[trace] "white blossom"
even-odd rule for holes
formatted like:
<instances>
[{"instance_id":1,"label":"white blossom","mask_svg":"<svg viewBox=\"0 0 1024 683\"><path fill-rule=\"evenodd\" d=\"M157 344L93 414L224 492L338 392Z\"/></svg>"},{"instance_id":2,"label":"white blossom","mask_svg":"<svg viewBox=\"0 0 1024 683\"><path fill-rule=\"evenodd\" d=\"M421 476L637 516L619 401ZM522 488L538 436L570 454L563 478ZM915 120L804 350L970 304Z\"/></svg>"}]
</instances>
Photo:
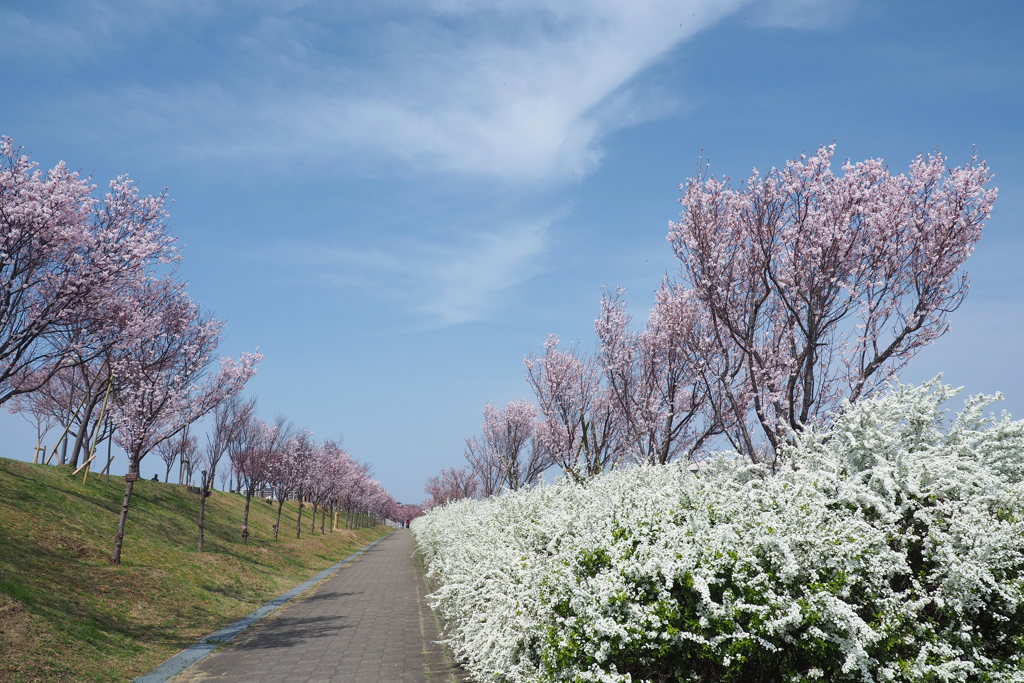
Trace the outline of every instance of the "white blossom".
<instances>
[{"instance_id":1,"label":"white blossom","mask_svg":"<svg viewBox=\"0 0 1024 683\"><path fill-rule=\"evenodd\" d=\"M889 392L846 407L828 430L807 429L782 449L783 466L776 474L725 453L694 475L683 463L613 471L580 484L565 480L480 501L464 500L434 509L412 524L430 573L441 585L430 599L446 620L448 643L473 675L483 681L804 680L901 681L1024 680L1024 423L985 414L994 397L972 397L951 420L941 405L957 392L935 380L918 387L895 386Z\"/></svg>"}]
</instances>

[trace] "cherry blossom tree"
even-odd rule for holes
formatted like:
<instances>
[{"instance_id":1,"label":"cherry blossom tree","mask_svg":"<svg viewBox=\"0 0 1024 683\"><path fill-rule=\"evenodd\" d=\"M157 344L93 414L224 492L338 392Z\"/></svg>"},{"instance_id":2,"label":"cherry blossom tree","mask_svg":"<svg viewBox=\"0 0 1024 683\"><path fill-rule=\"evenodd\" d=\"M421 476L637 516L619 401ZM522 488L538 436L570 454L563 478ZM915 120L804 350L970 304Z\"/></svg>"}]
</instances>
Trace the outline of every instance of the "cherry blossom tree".
<instances>
[{"instance_id":1,"label":"cherry blossom tree","mask_svg":"<svg viewBox=\"0 0 1024 683\"><path fill-rule=\"evenodd\" d=\"M319 456L321 460L320 469L320 480L315 483L310 500L314 506L311 532L315 531L316 517L318 509L320 514L320 532L325 534L325 524L328 513L332 513L337 501L338 493L352 473L355 468L354 464L346 451L337 443L333 441L325 441L320 448Z\"/></svg>"},{"instance_id":2,"label":"cherry blossom tree","mask_svg":"<svg viewBox=\"0 0 1024 683\"><path fill-rule=\"evenodd\" d=\"M305 497L312 507L310 533L315 533L318 512L327 506L339 486L343 485L345 479L348 474L348 455L335 442L327 441L315 448L305 475ZM321 515L321 533L324 529L323 518Z\"/></svg>"},{"instance_id":3,"label":"cherry blossom tree","mask_svg":"<svg viewBox=\"0 0 1024 683\"><path fill-rule=\"evenodd\" d=\"M360 496L364 494L370 481L370 468L359 463L348 453L335 443L328 442L327 447L336 449L333 464L332 478L334 483L330 490L329 499L333 512L349 507L353 508L358 507Z\"/></svg>"},{"instance_id":4,"label":"cherry blossom tree","mask_svg":"<svg viewBox=\"0 0 1024 683\"><path fill-rule=\"evenodd\" d=\"M411 520L424 514L424 506L412 504L400 504L396 502L390 518L401 523L407 520Z\"/></svg>"},{"instance_id":5,"label":"cherry blossom tree","mask_svg":"<svg viewBox=\"0 0 1024 683\"><path fill-rule=\"evenodd\" d=\"M354 462L355 467L351 470L351 475L337 493L338 504L345 513L344 524L345 528L356 528L356 520L359 512L365 508L366 502L370 495L373 481L370 477L369 468L365 465Z\"/></svg>"},{"instance_id":6,"label":"cherry blossom tree","mask_svg":"<svg viewBox=\"0 0 1024 683\"><path fill-rule=\"evenodd\" d=\"M73 468L78 465L80 458L92 456L92 450L99 441L112 435L112 424L108 417L107 405L115 383L115 369L135 353L139 344L162 332L162 317L153 313L184 297L183 285L169 278L161 280L143 279L135 283L127 284L97 307L107 324L97 328L80 328L59 333L63 346L75 349L76 363L51 372L48 366L39 366L29 376L29 384L37 375L50 378L33 393L51 395L50 404L56 407L71 406L67 433L75 438L67 460Z\"/></svg>"},{"instance_id":7,"label":"cherry blossom tree","mask_svg":"<svg viewBox=\"0 0 1024 683\"><path fill-rule=\"evenodd\" d=\"M131 318L138 315L138 309L129 311L119 308L125 297L104 306L104 314L113 325L93 332L80 331L77 335L66 335L65 347L78 349L76 355L81 361L52 371L47 365L37 367L29 376L30 383L38 376L48 377L47 381L32 393L50 394L52 406L74 405L76 409L69 416L68 435L74 438L66 461L73 467L77 467L80 461L90 456L90 443L98 442L105 423L106 409L113 382L112 365L118 351L131 343L134 331Z\"/></svg>"},{"instance_id":8,"label":"cherry blossom tree","mask_svg":"<svg viewBox=\"0 0 1024 683\"><path fill-rule=\"evenodd\" d=\"M473 498L477 493L479 486L478 480L470 468L443 468L438 475L428 478L425 488L430 497L428 508L467 498Z\"/></svg>"},{"instance_id":9,"label":"cherry blossom tree","mask_svg":"<svg viewBox=\"0 0 1024 683\"><path fill-rule=\"evenodd\" d=\"M467 466L478 485L478 492L481 497L486 498L497 494L500 490L503 477L501 463L488 452L486 444L476 437L470 437L466 441L464 456L467 462Z\"/></svg>"},{"instance_id":10,"label":"cherry blossom tree","mask_svg":"<svg viewBox=\"0 0 1024 683\"><path fill-rule=\"evenodd\" d=\"M664 464L678 458L693 459L702 451L710 439L723 431L721 420L713 410L712 393L718 389L722 375L730 374L706 340L708 325L705 312L691 291L667 281L659 289L645 329L637 333L629 332L630 317L625 311L621 289L612 295L602 294L601 314L595 324L599 345L599 354L610 396L623 426L623 440L628 442L633 459L652 464Z\"/></svg>"},{"instance_id":11,"label":"cherry blossom tree","mask_svg":"<svg viewBox=\"0 0 1024 683\"><path fill-rule=\"evenodd\" d=\"M122 283L121 288L93 307L94 318L103 320L103 325L83 325L52 332L49 337L49 345L72 350L59 359L38 363L12 378L11 384L18 392L11 403L12 410L47 411L65 424L61 461L77 467L81 458L91 456L96 444L113 436L107 409L114 382L114 369L123 357L132 354L137 343L160 333L160 317L151 314L175 297L183 296L181 285L170 279L156 280L145 277L131 283ZM74 441L68 455L68 437Z\"/></svg>"},{"instance_id":12,"label":"cherry blossom tree","mask_svg":"<svg viewBox=\"0 0 1024 683\"><path fill-rule=\"evenodd\" d=\"M549 453L533 439L537 409L530 401L511 401L505 408L499 409L491 405L485 406L482 430L482 441L487 455L501 474L503 484L510 490L516 490L526 485L534 483L553 463Z\"/></svg>"},{"instance_id":13,"label":"cherry blossom tree","mask_svg":"<svg viewBox=\"0 0 1024 683\"><path fill-rule=\"evenodd\" d=\"M299 500L301 513L301 486L307 465L306 461L312 452L312 435L304 431L289 437L274 453L270 467L270 473L268 480L277 502L277 518L274 527L274 537L276 541L279 536L283 504L295 494Z\"/></svg>"},{"instance_id":14,"label":"cherry blossom tree","mask_svg":"<svg viewBox=\"0 0 1024 683\"><path fill-rule=\"evenodd\" d=\"M125 489L111 563L119 563L134 482L138 479L141 459L161 442L174 436L225 401L238 394L253 373L261 357L258 353L242 355L239 361L222 359L219 372L211 373L212 357L218 343L221 323L203 317L198 307L187 298L179 284L164 281L148 286L156 290L146 300L152 304L148 318L156 328L149 336L138 337L127 352L120 354L114 369L116 380L112 416L117 429L115 439L128 456L128 473L125 479Z\"/></svg>"},{"instance_id":15,"label":"cherry blossom tree","mask_svg":"<svg viewBox=\"0 0 1024 683\"><path fill-rule=\"evenodd\" d=\"M207 435L207 442L200 461L201 472L200 501L198 519L199 541L199 552L205 552L206 501L212 490L219 463L226 454L231 459L247 446L247 431L254 419L256 398L242 399L236 394L218 403L213 410L211 428Z\"/></svg>"},{"instance_id":16,"label":"cherry blossom tree","mask_svg":"<svg viewBox=\"0 0 1024 683\"><path fill-rule=\"evenodd\" d=\"M153 265L176 259L172 239L165 233L165 195L142 197L127 175L114 179L102 200L93 197L94 186L61 163L45 174L6 137L0 140L0 405L15 395L36 390L63 368L89 361L106 351L104 345L81 345L74 342L84 335L113 344L118 335L103 331L117 324L109 319L109 302L117 300L123 290L149 277L148 272Z\"/></svg>"},{"instance_id":17,"label":"cherry blossom tree","mask_svg":"<svg viewBox=\"0 0 1024 683\"><path fill-rule=\"evenodd\" d=\"M41 452L45 458L46 447L45 442L46 436L59 421L49 410L42 409L41 405L35 401L22 403L17 400L23 396L32 396L32 394L17 396L11 403L11 412L19 413L35 427L36 435L35 451L33 461L39 459Z\"/></svg>"},{"instance_id":18,"label":"cherry blossom tree","mask_svg":"<svg viewBox=\"0 0 1024 683\"><path fill-rule=\"evenodd\" d=\"M969 283L961 268L979 238L996 196L987 166L975 157L961 167L947 168L946 158L938 153L914 159L907 173L892 174L880 159L843 163L840 176L833 172L833 144L762 175L756 170L740 189L706 174L691 179L683 189L681 219L670 225L669 238L682 265L683 282L704 310L707 321L706 340L736 373L731 383L720 384L712 395L718 412L729 417L726 434L741 451L759 459L777 452L789 434L833 413L845 401L871 394L897 373L917 351L949 330L948 315L961 304Z\"/></svg>"},{"instance_id":19,"label":"cherry blossom tree","mask_svg":"<svg viewBox=\"0 0 1024 683\"><path fill-rule=\"evenodd\" d=\"M296 441L296 458L291 462L294 468L293 472L295 497L297 502L296 539L301 538L303 511L305 507L305 499L310 483L310 474L315 464L315 458L318 446L309 431L298 434Z\"/></svg>"},{"instance_id":20,"label":"cherry blossom tree","mask_svg":"<svg viewBox=\"0 0 1024 683\"><path fill-rule=\"evenodd\" d=\"M169 482L172 468L178 459L188 460L190 456L197 451L197 441L194 435L189 434L189 430L187 426L177 435L162 442L156 446L155 450L165 464L165 482Z\"/></svg>"},{"instance_id":21,"label":"cherry blossom tree","mask_svg":"<svg viewBox=\"0 0 1024 683\"><path fill-rule=\"evenodd\" d=\"M528 380L536 395L542 419L534 435L534 442L546 453L548 458L576 480L581 480L600 472L611 466L621 457L624 445L621 419L612 396L602 385L599 371L592 359L582 357L575 351L563 351L558 348L559 338L551 334L545 342L545 354L540 358L527 358L525 362Z\"/></svg>"},{"instance_id":22,"label":"cherry blossom tree","mask_svg":"<svg viewBox=\"0 0 1024 683\"><path fill-rule=\"evenodd\" d=\"M232 462L239 479L240 484L245 490L245 502L241 532L244 543L250 535L248 523L252 496L267 484L273 473L274 458L276 453L291 436L291 424L283 417L277 417L273 426L254 419L246 427L242 435L244 442L243 447L232 453Z\"/></svg>"},{"instance_id":23,"label":"cherry blossom tree","mask_svg":"<svg viewBox=\"0 0 1024 683\"><path fill-rule=\"evenodd\" d=\"M364 481L363 493L358 508L365 517L365 523L370 525L382 523L393 510L396 504L394 500L377 480L371 478L369 469L365 468L366 477Z\"/></svg>"},{"instance_id":24,"label":"cherry blossom tree","mask_svg":"<svg viewBox=\"0 0 1024 683\"><path fill-rule=\"evenodd\" d=\"M352 467L347 470L349 474L344 484L337 493L336 502L345 513L344 526L348 528L356 528L369 522L381 522L391 514L396 503L379 482L372 478L369 465L351 460Z\"/></svg>"},{"instance_id":25,"label":"cherry blossom tree","mask_svg":"<svg viewBox=\"0 0 1024 683\"><path fill-rule=\"evenodd\" d=\"M76 411L81 409L82 401L75 391L74 367L68 366L61 369L39 388L34 391L16 394L7 404L10 412L20 414L35 425L37 430L37 455L44 444L44 438L55 425L66 425L52 450L46 451L51 454L43 456L48 460L56 451L60 443L64 443L65 447L60 460L65 461L67 436L75 436L73 431Z\"/></svg>"}]
</instances>

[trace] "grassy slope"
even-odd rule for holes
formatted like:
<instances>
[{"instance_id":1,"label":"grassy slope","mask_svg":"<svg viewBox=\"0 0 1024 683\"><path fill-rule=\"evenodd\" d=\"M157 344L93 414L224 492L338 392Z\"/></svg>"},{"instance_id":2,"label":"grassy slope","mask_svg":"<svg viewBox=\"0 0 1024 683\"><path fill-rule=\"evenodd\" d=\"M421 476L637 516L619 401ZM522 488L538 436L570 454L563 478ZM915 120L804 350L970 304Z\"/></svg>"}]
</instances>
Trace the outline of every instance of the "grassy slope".
<instances>
[{"instance_id":1,"label":"grassy slope","mask_svg":"<svg viewBox=\"0 0 1024 683\"><path fill-rule=\"evenodd\" d=\"M207 553L196 551L198 496L174 484L137 481L128 522L121 567L108 565L124 484L122 478L91 475L87 483L66 468L47 467L0 458L0 680L127 680L154 667L170 655L241 616L387 531L382 527L324 534L309 535L309 506L304 510L302 539L295 540L296 506L292 503L285 505L280 542L272 541L275 507L256 497L252 504L249 544L243 545L238 538L245 498L216 491L208 500Z\"/></svg>"}]
</instances>

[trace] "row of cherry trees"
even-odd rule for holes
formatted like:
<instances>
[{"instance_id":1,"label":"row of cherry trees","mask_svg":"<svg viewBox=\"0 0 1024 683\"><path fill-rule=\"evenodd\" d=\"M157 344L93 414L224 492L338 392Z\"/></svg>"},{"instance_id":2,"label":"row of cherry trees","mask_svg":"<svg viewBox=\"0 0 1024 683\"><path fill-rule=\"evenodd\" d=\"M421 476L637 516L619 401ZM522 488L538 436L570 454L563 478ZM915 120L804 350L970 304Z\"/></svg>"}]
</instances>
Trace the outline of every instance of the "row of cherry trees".
<instances>
[{"instance_id":1,"label":"row of cherry trees","mask_svg":"<svg viewBox=\"0 0 1024 683\"><path fill-rule=\"evenodd\" d=\"M526 373L537 403L515 401L503 409L485 407L481 437L467 441L465 468L445 470L427 482L427 490L435 503L518 488L554 465L578 480L625 462L662 463L703 458L711 447L727 446L752 460L775 468L780 447L808 424L826 422L843 403L871 395L896 375L917 352L949 330L948 315L959 307L969 286L962 267L979 238L996 196L986 164L975 157L960 167L949 167L941 153L916 158L905 173L893 174L879 158L841 164L841 175L833 171L834 146L826 146L761 175L756 169L741 186L709 175L707 167L683 186L681 220L670 223L668 238L681 264L678 279L664 279L644 325L638 329L629 316L622 290L602 294L594 354L560 348L558 337L548 337L542 356L526 358Z\"/></svg>"},{"instance_id":2,"label":"row of cherry trees","mask_svg":"<svg viewBox=\"0 0 1024 683\"><path fill-rule=\"evenodd\" d=\"M331 441L317 442L308 431L298 431L282 416L269 425L255 415L255 400L236 397L215 408L205 450L197 452L195 441L184 435L162 454L169 472L178 456L192 468L195 461L200 469L201 500L199 518L199 547L203 551L206 519L205 500L213 485L221 460L226 456L230 480L237 482L235 490L245 495L245 502L241 531L243 543L249 539L249 515L252 497L265 494L277 502L277 520L273 527L274 539L279 537L283 504L290 499L299 502L295 538L301 538L304 508L311 505L310 533L315 533L318 513L321 533L325 531L326 518L331 517L331 530L335 529L335 514L342 513L341 525L346 528L355 527L358 519L380 521L400 518L399 505L371 475L369 466L355 461L338 443Z\"/></svg>"},{"instance_id":3,"label":"row of cherry trees","mask_svg":"<svg viewBox=\"0 0 1024 683\"><path fill-rule=\"evenodd\" d=\"M383 519L396 505L376 482L336 444L316 444L308 434L290 434L281 423L269 428L255 418L255 402L239 396L262 357L256 352L214 362L223 323L208 316L191 299L173 273L179 256L166 224L165 195L144 196L126 175L114 179L102 199L95 196L95 186L61 163L45 173L7 137L0 140L0 403L35 420L39 442L55 426L61 430L62 458L76 468L94 458L99 443L110 443L116 443L128 456L128 471L111 561L119 564L132 495L143 458L155 449L168 464L168 476L175 458L192 455L199 447L189 428L210 415L210 430L201 457L200 544L202 548L206 499L221 460L227 457L250 493L262 483L272 486L280 502L292 497L313 503L313 510L342 508Z\"/></svg>"}]
</instances>

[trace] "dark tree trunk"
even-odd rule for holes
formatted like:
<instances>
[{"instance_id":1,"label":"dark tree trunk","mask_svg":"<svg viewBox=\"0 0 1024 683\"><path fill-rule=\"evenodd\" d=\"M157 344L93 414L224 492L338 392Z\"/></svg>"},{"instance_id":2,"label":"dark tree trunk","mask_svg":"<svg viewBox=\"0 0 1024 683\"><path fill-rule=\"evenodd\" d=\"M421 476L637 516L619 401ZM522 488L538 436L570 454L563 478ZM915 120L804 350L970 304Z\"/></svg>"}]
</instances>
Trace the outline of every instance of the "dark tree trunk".
<instances>
[{"instance_id":1,"label":"dark tree trunk","mask_svg":"<svg viewBox=\"0 0 1024 683\"><path fill-rule=\"evenodd\" d=\"M93 412L98 402L98 397L89 401L83 414L72 450L70 464L73 469L78 467L79 463L80 457L84 449L87 449L92 430L89 429L89 423ZM99 428L98 424L95 428Z\"/></svg>"},{"instance_id":2,"label":"dark tree trunk","mask_svg":"<svg viewBox=\"0 0 1024 683\"><path fill-rule=\"evenodd\" d=\"M274 530L274 539L278 540L279 533L282 513L283 502L284 502L282 498L278 498L278 505L276 523L273 528Z\"/></svg>"},{"instance_id":3,"label":"dark tree trunk","mask_svg":"<svg viewBox=\"0 0 1024 683\"><path fill-rule=\"evenodd\" d=\"M199 552L205 552L205 515L206 501L209 489L206 479L204 477L200 491L200 504L198 525L199 529Z\"/></svg>"},{"instance_id":4,"label":"dark tree trunk","mask_svg":"<svg viewBox=\"0 0 1024 683\"><path fill-rule=\"evenodd\" d=\"M304 506L302 496L302 492L300 488L297 499L298 501L298 514L296 530L296 539L301 538L302 518L302 511Z\"/></svg>"},{"instance_id":5,"label":"dark tree trunk","mask_svg":"<svg viewBox=\"0 0 1024 683\"><path fill-rule=\"evenodd\" d=\"M248 524L248 520L250 509L250 504L252 496L252 486L247 491L244 510L243 523L241 531L243 542L247 543L249 535Z\"/></svg>"},{"instance_id":6,"label":"dark tree trunk","mask_svg":"<svg viewBox=\"0 0 1024 683\"><path fill-rule=\"evenodd\" d=\"M125 478L125 490L115 538L114 548L109 560L110 564L119 565L121 562L121 556L126 525L134 483L138 476L139 466L138 460L130 456L129 465L129 471Z\"/></svg>"}]
</instances>

